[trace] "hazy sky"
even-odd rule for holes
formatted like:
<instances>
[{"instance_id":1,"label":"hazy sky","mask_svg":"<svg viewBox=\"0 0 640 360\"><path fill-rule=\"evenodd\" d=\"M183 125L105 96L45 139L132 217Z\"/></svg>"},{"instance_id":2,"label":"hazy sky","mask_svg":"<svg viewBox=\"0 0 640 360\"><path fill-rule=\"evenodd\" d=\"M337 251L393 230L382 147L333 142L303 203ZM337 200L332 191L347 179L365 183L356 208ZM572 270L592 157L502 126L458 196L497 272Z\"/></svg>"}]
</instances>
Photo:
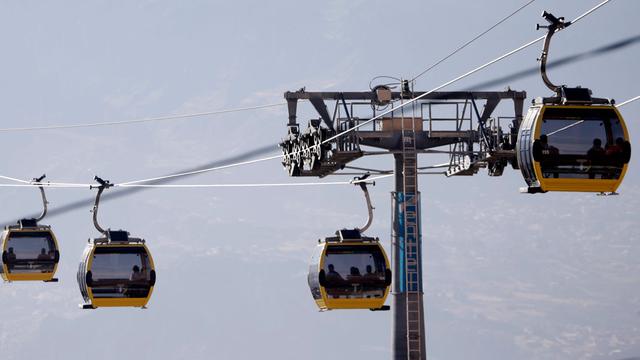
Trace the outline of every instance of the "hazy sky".
<instances>
[{"instance_id":1,"label":"hazy sky","mask_svg":"<svg viewBox=\"0 0 640 360\"><path fill-rule=\"evenodd\" d=\"M410 78L523 4L525 0L445 1L150 1L0 2L0 90L1 128L110 121L267 104L281 101L286 90L363 91L375 75ZM96 236L89 211L94 193L84 189L48 189L51 208L87 198L86 207L44 220L54 228L61 246L60 283L0 284L0 357L4 360L43 357L50 359L255 359L390 359L390 313L362 311L318 312L306 284L306 271L316 240L341 228L361 225L367 215L360 190L351 186L295 188L153 189L101 204L101 224L146 238L157 266L158 282L148 309L115 309L81 310L75 274L87 238ZM634 156L618 197L599 197L592 194L521 195L517 190L525 184L519 172L507 168L503 177L489 178L484 170L472 178L421 177L428 359L622 359L640 356L640 250L638 216L640 201L639 159ZM1 174L26 179L46 173L51 181L90 182L95 175L118 182L155 176L201 165L273 143L273 152L286 132L287 116L285 106L234 114L126 126L0 133ZM591 0L538 1L418 81L417 90L429 90L544 33L534 30L543 9L570 20L600 2ZM595 95L622 101L640 95L637 60L640 56L640 43L588 58L549 71L554 82L591 87ZM640 1L614 0L586 19L554 37L550 59L576 54L639 35ZM179 183L290 182L278 160L196 176ZM458 90L535 66L541 46L534 46L444 90ZM39 194L33 189L1 188L0 221L15 219L40 210ZM370 235L378 235L389 248L391 180L381 180L371 190L376 212ZM485 88L526 90L530 98L550 94L536 75ZM640 101L622 108L634 146L639 135ZM354 163L391 169L392 157L383 156ZM307 105L299 109L303 126L313 109ZM513 116L508 107L501 107L496 115ZM439 161L424 155L420 163L431 164Z\"/></svg>"}]
</instances>

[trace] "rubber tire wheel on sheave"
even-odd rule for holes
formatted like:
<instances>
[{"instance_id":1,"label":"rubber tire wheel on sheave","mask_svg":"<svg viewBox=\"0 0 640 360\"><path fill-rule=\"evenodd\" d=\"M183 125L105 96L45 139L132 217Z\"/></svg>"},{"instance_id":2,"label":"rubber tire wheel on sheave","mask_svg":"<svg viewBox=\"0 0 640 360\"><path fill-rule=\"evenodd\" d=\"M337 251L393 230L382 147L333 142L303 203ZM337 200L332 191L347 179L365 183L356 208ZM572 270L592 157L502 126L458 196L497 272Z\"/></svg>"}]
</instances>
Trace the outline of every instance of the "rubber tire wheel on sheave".
<instances>
[{"instance_id":1,"label":"rubber tire wheel on sheave","mask_svg":"<svg viewBox=\"0 0 640 360\"><path fill-rule=\"evenodd\" d=\"M291 173L290 171L291 176L295 176L299 175L301 170L302 170L302 152L301 145L297 142L293 144L291 157L292 159L292 166Z\"/></svg>"},{"instance_id":2,"label":"rubber tire wheel on sheave","mask_svg":"<svg viewBox=\"0 0 640 360\"><path fill-rule=\"evenodd\" d=\"M313 135L312 139L314 140L312 142L314 147L312 151L317 158L317 159L322 160L324 159L323 152L324 154L322 142L322 137L319 131L316 131Z\"/></svg>"},{"instance_id":3,"label":"rubber tire wheel on sheave","mask_svg":"<svg viewBox=\"0 0 640 360\"><path fill-rule=\"evenodd\" d=\"M282 164L290 175L291 171L292 164L291 151L291 143L289 140L285 140L284 142L279 145L282 147L282 151L283 155Z\"/></svg>"},{"instance_id":4,"label":"rubber tire wheel on sheave","mask_svg":"<svg viewBox=\"0 0 640 360\"><path fill-rule=\"evenodd\" d=\"M302 169L305 165L310 168L311 162L311 149L309 143L310 138L307 134L306 136L302 137L300 142L301 152L301 167Z\"/></svg>"}]
</instances>

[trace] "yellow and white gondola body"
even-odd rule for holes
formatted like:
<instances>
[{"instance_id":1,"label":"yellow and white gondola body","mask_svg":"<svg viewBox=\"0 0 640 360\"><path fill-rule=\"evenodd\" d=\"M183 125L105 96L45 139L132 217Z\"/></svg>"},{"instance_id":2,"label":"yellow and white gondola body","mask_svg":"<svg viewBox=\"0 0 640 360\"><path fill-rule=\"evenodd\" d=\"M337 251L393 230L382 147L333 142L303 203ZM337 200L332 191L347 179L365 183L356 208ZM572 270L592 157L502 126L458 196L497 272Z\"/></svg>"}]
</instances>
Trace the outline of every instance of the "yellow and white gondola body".
<instances>
[{"instance_id":1,"label":"yellow and white gondola body","mask_svg":"<svg viewBox=\"0 0 640 360\"><path fill-rule=\"evenodd\" d=\"M612 105L551 105L539 103L531 106L520 128L516 150L519 167L528 186L528 192L566 191L583 192L614 193L621 183L627 171L631 151L628 132L623 118L616 107Z\"/></svg>"},{"instance_id":2,"label":"yellow and white gondola body","mask_svg":"<svg viewBox=\"0 0 640 360\"><path fill-rule=\"evenodd\" d=\"M144 308L150 299L154 289L156 277L154 262L144 240L127 236L125 241L115 241L107 237L91 240L84 251L78 272L78 281L81 293L85 302L83 308L114 307L137 307Z\"/></svg>"},{"instance_id":3,"label":"yellow and white gondola body","mask_svg":"<svg viewBox=\"0 0 640 360\"><path fill-rule=\"evenodd\" d=\"M18 225L6 226L1 236L2 248L2 258L1 275L4 281L43 281L47 282L58 281L54 278L60 257L57 240L50 226L37 224L35 220L21 220Z\"/></svg>"},{"instance_id":4,"label":"yellow and white gondola body","mask_svg":"<svg viewBox=\"0 0 640 360\"><path fill-rule=\"evenodd\" d=\"M345 240L338 237L330 237L319 241L309 268L308 281L312 296L321 311L339 309L364 309L377 310L382 309L389 292L391 283L391 273L389 260L382 246L377 238L365 237Z\"/></svg>"}]
</instances>

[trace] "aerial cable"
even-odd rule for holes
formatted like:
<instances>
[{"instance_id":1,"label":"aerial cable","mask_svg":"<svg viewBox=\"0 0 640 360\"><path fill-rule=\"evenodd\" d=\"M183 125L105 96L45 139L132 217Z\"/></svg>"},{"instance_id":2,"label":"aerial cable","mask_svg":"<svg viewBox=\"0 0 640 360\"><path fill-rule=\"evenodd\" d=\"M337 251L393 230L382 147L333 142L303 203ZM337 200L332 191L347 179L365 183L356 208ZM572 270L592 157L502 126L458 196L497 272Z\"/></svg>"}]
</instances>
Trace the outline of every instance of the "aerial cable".
<instances>
[{"instance_id":1,"label":"aerial cable","mask_svg":"<svg viewBox=\"0 0 640 360\"><path fill-rule=\"evenodd\" d=\"M182 171L189 171L241 161L253 157L263 154L273 148L273 145L270 145L250 150L240 154L211 162L188 169ZM48 218L79 209L85 209L88 205L94 201L94 197L81 199L58 206L48 211ZM101 199L102 202L118 198L132 195L139 192L148 190L144 188L122 188L120 189L115 189L112 191L103 195ZM164 183L174 181L175 179L158 180L154 183ZM0 222L0 224L9 224L15 222L11 219ZM32 218L38 215L36 214L23 216L23 218Z\"/></svg>"},{"instance_id":2,"label":"aerial cable","mask_svg":"<svg viewBox=\"0 0 640 360\"><path fill-rule=\"evenodd\" d=\"M366 180L352 180L350 181L318 182L302 182L298 183L294 182L280 183L242 183L232 184L234 183L226 184L159 184L133 184L127 185L123 184L114 186L125 187L159 188L212 188L223 187L227 188L234 187L287 187L310 186L342 185L358 184ZM382 179L394 176L394 174L387 174L368 178L367 181Z\"/></svg>"},{"instance_id":3,"label":"aerial cable","mask_svg":"<svg viewBox=\"0 0 640 360\"><path fill-rule=\"evenodd\" d=\"M25 184L30 184L33 182L29 181L23 180L11 177L5 176L0 175L0 179L3 179L8 180Z\"/></svg>"},{"instance_id":4,"label":"aerial cable","mask_svg":"<svg viewBox=\"0 0 640 360\"><path fill-rule=\"evenodd\" d=\"M206 112L192 113L163 116L137 119L118 121L104 122L62 125L40 126L32 127L0 128L0 132L16 132L23 131L46 130L78 128L93 127L134 124L139 123L164 121L212 115L216 115L244 111L260 109L286 105L286 102L279 102L270 104L260 105L249 107L226 109Z\"/></svg>"},{"instance_id":5,"label":"aerial cable","mask_svg":"<svg viewBox=\"0 0 640 360\"><path fill-rule=\"evenodd\" d=\"M471 44L492 30L500 25L507 20L515 15L522 10L535 1L536 0L531 0L526 3L510 14L505 17L501 20L484 31L458 48L448 55L439 60L435 63L426 69L409 81L413 82L420 77L434 68Z\"/></svg>"},{"instance_id":6,"label":"aerial cable","mask_svg":"<svg viewBox=\"0 0 640 360\"><path fill-rule=\"evenodd\" d=\"M162 121L204 116L245 111L286 105L286 102L280 102L271 104L259 105L250 107L226 109L204 112L172 115L129 120L105 122L76 124L27 127L5 128L0 128L0 132L13 132L43 130L64 129L90 127L134 124L138 123ZM461 50L505 21L536 0L530 0L514 12L503 19L473 39L466 43L444 58L440 60L412 79L413 82L418 78ZM527 70L474 86L471 90L501 83L518 77L536 74L540 70L537 67ZM629 45L638 40L638 36L592 51L588 54L614 50L620 47ZM585 56L585 54L575 55L549 63L548 68L555 66L563 65L567 62L572 61ZM391 78L401 83L400 79L389 76L378 76L373 79L382 78ZM592 9L589 13L605 4L603 3ZM586 15L583 15L572 22L574 23Z\"/></svg>"},{"instance_id":7,"label":"aerial cable","mask_svg":"<svg viewBox=\"0 0 640 360\"><path fill-rule=\"evenodd\" d=\"M322 182L298 182L276 183L237 183L215 184L113 184L109 183L107 187L152 188L209 188L232 187L289 187L312 186L339 185L357 184L365 180L359 180L346 181ZM56 188L76 188L78 184L64 184L52 185L51 183L33 182L29 184L0 184L0 187L41 187L50 186ZM386 174L369 178L369 181L387 178L393 176L393 174ZM100 187L90 184L82 184L89 188L98 188Z\"/></svg>"},{"instance_id":8,"label":"aerial cable","mask_svg":"<svg viewBox=\"0 0 640 360\"><path fill-rule=\"evenodd\" d=\"M451 80L400 105L384 111L368 120L358 124L344 131L326 139L320 143L312 147L316 148L343 136L384 116L408 105L413 104L422 98L475 73L518 52L544 39L546 34L533 40L476 68ZM219 166L181 173L145 179L130 181L118 185L129 185L168 179L190 175L192 175L255 163L282 158L283 154L278 154L263 158L255 159L227 165ZM589 10L571 22L573 24L590 14L611 0L606 0ZM302 152L302 150L289 154L294 155Z\"/></svg>"},{"instance_id":9,"label":"aerial cable","mask_svg":"<svg viewBox=\"0 0 640 360\"><path fill-rule=\"evenodd\" d=\"M458 81L486 68L491 65L519 52L524 49L533 45L545 39L547 35L543 35L486 63L432 89L396 107L386 110L375 116L325 140L319 144L313 146L317 147L343 136L384 116L402 107L412 104L421 99L437 91ZM567 24L574 24L595 11L612 0L606 0L581 15Z\"/></svg>"},{"instance_id":10,"label":"aerial cable","mask_svg":"<svg viewBox=\"0 0 640 360\"><path fill-rule=\"evenodd\" d=\"M182 188L215 187L273 187L296 186L331 185L349 184L358 183L354 182L294 183L269 183L247 184L204 184L188 185L190 184L178 185L138 184L141 182L164 181L179 177L198 174L205 171L213 171L210 169L217 169L243 165L249 162L265 161L257 158L256 160L247 161L214 167L180 173L149 179L123 183L113 184L114 187L145 188ZM17 182L20 184L0 184L0 187L23 187L44 186L58 188L72 188L87 187L91 188L92 184L48 182L44 183L23 180L11 177L0 175L0 179L5 179ZM386 174L370 179L373 180L393 176L393 174L388 174L393 170L382 170L349 166L344 167L346 168ZM640 99L640 95L615 105L619 108ZM417 169L430 169L449 166L447 163L423 167ZM576 124L572 124L555 132L564 130ZM334 175L349 175L338 173ZM429 173L427 174L442 174L441 173Z\"/></svg>"},{"instance_id":11,"label":"aerial cable","mask_svg":"<svg viewBox=\"0 0 640 360\"><path fill-rule=\"evenodd\" d=\"M251 164L269 160L278 159L282 157L282 154L280 154L267 157L251 160L249 160L231 164L218 166L202 169L190 171L163 176L139 180L136 180L118 184L116 185L125 187L131 185L142 183L169 179L208 172Z\"/></svg>"},{"instance_id":12,"label":"aerial cable","mask_svg":"<svg viewBox=\"0 0 640 360\"><path fill-rule=\"evenodd\" d=\"M616 105L618 108L633 102L640 99L640 95L625 101Z\"/></svg>"},{"instance_id":13,"label":"aerial cable","mask_svg":"<svg viewBox=\"0 0 640 360\"><path fill-rule=\"evenodd\" d=\"M87 187L91 184L73 183L64 183L52 182L46 181L48 182L42 182L41 179L37 179L29 181L7 176L0 175L0 179L3 179L13 181L20 184L0 184L0 185L4 186L8 186L13 185L14 187L31 186L36 186L57 187Z\"/></svg>"},{"instance_id":14,"label":"aerial cable","mask_svg":"<svg viewBox=\"0 0 640 360\"><path fill-rule=\"evenodd\" d=\"M312 148L316 148L339 138L349 133L405 106L412 104L425 97L445 87L450 85L514 54L543 40L547 35L543 35L478 67L469 71L422 94L403 103L398 106L394 106L369 119L350 128L324 140L318 144L312 146ZM259 162L283 158L283 154L279 154L263 158L246 161L239 163L199 170L192 172L188 172L153 178L148 179L136 180L123 183L123 185L134 184L166 179L218 170L238 166L252 164ZM577 22L611 0L606 0L577 18L572 23ZM303 149L289 154L289 156L302 153Z\"/></svg>"},{"instance_id":15,"label":"aerial cable","mask_svg":"<svg viewBox=\"0 0 640 360\"><path fill-rule=\"evenodd\" d=\"M42 183L20 184L11 184L1 183L0 187L38 187L61 188L89 188L89 184L79 186L76 184L62 184Z\"/></svg>"},{"instance_id":16,"label":"aerial cable","mask_svg":"<svg viewBox=\"0 0 640 360\"><path fill-rule=\"evenodd\" d=\"M607 3L611 1L612 0L606 0L601 3L595 6L591 9L579 16L569 23L573 24L581 20L585 17L589 15L598 9L603 6Z\"/></svg>"},{"instance_id":17,"label":"aerial cable","mask_svg":"<svg viewBox=\"0 0 640 360\"><path fill-rule=\"evenodd\" d=\"M550 62L546 65L548 70L556 67L560 67L581 60L585 60L589 58L609 53L609 52L619 50L640 42L640 35L634 35L634 36L621 40L584 52L571 55ZM539 66L535 66L527 69L518 71L498 78L496 78L479 83L465 89L467 91L473 91L487 88L492 86L501 85L511 81L530 76L539 76Z\"/></svg>"},{"instance_id":18,"label":"aerial cable","mask_svg":"<svg viewBox=\"0 0 640 360\"><path fill-rule=\"evenodd\" d=\"M91 127L133 124L138 123L162 121L228 113L238 112L286 105L286 102L279 102L270 104L260 105L249 107L226 109L204 112L172 115L129 120L78 124L27 127L5 128L0 128L0 132L11 132L60 129ZM515 11L473 39L466 43L444 58L434 64L412 79L411 81L415 80L419 77L464 48L523 9L536 0L530 0ZM512 76L526 76L531 72L537 74L539 68L536 68L520 73L515 74L475 86L472 88L484 87L510 80ZM610 0L600 4L581 16L575 19L572 23L576 22L605 4ZM569 60L576 60L571 57L550 63L548 67L556 66ZM389 76L379 76L373 79L382 78L390 78L396 80L400 83L400 79ZM611 46L596 50L594 52L601 50L613 50L617 48L614 44L614 49L609 49ZM626 46L629 40L625 40L623 46ZM581 54L573 57L583 56ZM632 41L637 40L633 37Z\"/></svg>"},{"instance_id":19,"label":"aerial cable","mask_svg":"<svg viewBox=\"0 0 640 360\"><path fill-rule=\"evenodd\" d=\"M530 46L544 39L544 36L534 40L499 57L464 74L457 77L426 92L401 104L400 105L384 111L368 120L358 124L348 129L325 140L321 143L313 146L317 147L341 137L384 116L408 105L412 104L425 97L445 87L450 85L483 69Z\"/></svg>"},{"instance_id":20,"label":"aerial cable","mask_svg":"<svg viewBox=\"0 0 640 360\"><path fill-rule=\"evenodd\" d=\"M372 173L376 173L383 174L393 173L393 170L384 170L369 168L367 168L352 166L347 165L343 168L346 169L357 170L364 171Z\"/></svg>"},{"instance_id":21,"label":"aerial cable","mask_svg":"<svg viewBox=\"0 0 640 360\"><path fill-rule=\"evenodd\" d=\"M480 66L473 69L410 100L390 109L386 110L375 116L344 131L326 139L320 143L312 147L318 147L341 137L386 115L415 102L439 90L471 75L490 66L539 42L546 38L545 34ZM180 173L146 179L130 181L116 185L123 186L149 182L160 181L218 170L282 158L282 154L281 154L229 164L199 169ZM566 24L574 24L595 11L612 0L606 0ZM301 153L303 150L300 150L291 154Z\"/></svg>"}]
</instances>

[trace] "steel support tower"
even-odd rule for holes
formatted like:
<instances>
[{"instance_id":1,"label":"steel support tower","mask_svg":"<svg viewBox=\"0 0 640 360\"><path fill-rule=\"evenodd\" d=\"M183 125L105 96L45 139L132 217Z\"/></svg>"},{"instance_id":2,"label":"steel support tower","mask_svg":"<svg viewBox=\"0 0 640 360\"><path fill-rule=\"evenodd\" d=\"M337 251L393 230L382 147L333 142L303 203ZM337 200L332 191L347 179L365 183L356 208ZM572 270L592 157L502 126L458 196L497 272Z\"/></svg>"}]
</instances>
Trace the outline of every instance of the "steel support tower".
<instances>
[{"instance_id":1,"label":"steel support tower","mask_svg":"<svg viewBox=\"0 0 640 360\"><path fill-rule=\"evenodd\" d=\"M426 359L426 346L421 261L422 255L420 213L420 194L418 190L417 159L415 152L415 134L413 130L403 129L403 153L395 155L395 190L392 194L393 212L392 245L393 285L392 289L393 331L392 343L393 359L401 359L422 360Z\"/></svg>"},{"instance_id":2,"label":"steel support tower","mask_svg":"<svg viewBox=\"0 0 640 360\"><path fill-rule=\"evenodd\" d=\"M343 172L350 162L373 152L362 151L361 145L384 149L394 156L395 190L392 194L393 219L391 239L393 281L392 286L392 360L425 360L427 354L423 295L420 198L418 186L418 154L434 148L448 147L448 151L437 152L450 154L450 161L442 173L448 176L473 175L481 168L487 168L490 176L500 176L506 164L516 166L514 146L519 126L522 120L523 106L526 93L514 91L494 92L438 92L426 94L422 92L394 92L374 88L367 92L307 92L303 89L285 93L289 111L287 136L280 145L284 153L283 163L291 176L313 176L322 177ZM309 100L320 118L310 119L307 130L301 130L297 121L298 100ZM514 115L510 117L509 131L502 131L500 119L491 116L501 100L513 100ZM405 101L420 97L411 107L413 111L409 118L399 111L385 112L384 107L395 101ZM450 118L437 118L432 112L432 105L461 105L463 110ZM354 130L349 135L337 139L329 146L323 145L322 152L316 150L323 139L350 129ZM370 126L352 129L374 117L378 118ZM325 100L336 101L331 116ZM363 117L355 116L358 108L370 112ZM484 108L480 111L477 101L484 101Z\"/></svg>"}]
</instances>

